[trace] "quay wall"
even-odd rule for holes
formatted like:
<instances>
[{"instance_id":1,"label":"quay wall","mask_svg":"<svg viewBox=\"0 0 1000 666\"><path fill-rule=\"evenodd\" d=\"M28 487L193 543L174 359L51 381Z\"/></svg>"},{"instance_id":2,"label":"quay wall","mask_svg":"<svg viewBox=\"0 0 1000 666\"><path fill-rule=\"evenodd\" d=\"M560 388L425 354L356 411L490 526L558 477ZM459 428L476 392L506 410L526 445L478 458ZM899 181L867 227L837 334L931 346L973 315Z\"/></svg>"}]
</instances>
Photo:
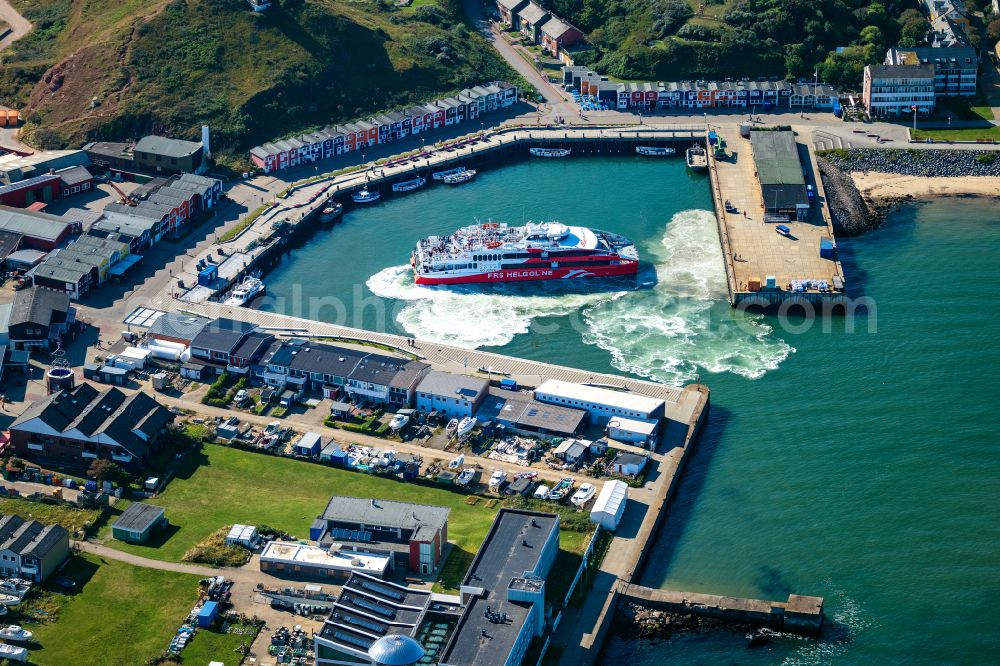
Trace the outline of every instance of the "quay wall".
<instances>
[{"instance_id":1,"label":"quay wall","mask_svg":"<svg viewBox=\"0 0 1000 666\"><path fill-rule=\"evenodd\" d=\"M708 617L727 622L765 627L778 631L784 631L807 635L816 635L820 633L822 625L824 599L820 597L797 595L793 594L784 602L750 599L698 593L648 588L622 582L618 590L618 603L630 602L642 607L678 614Z\"/></svg>"}]
</instances>

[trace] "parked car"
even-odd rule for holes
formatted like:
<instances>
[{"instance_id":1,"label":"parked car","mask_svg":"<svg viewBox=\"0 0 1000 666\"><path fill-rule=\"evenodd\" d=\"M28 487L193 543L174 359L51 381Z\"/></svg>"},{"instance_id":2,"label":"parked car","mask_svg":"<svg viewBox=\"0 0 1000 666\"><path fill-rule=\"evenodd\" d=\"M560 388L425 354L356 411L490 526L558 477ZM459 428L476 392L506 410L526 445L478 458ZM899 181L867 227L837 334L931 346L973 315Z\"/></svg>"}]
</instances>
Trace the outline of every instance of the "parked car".
<instances>
[{"instance_id":1,"label":"parked car","mask_svg":"<svg viewBox=\"0 0 1000 666\"><path fill-rule=\"evenodd\" d=\"M244 389L240 389L236 394L234 398L234 404L238 405L242 405L247 400L249 396L248 392Z\"/></svg>"}]
</instances>

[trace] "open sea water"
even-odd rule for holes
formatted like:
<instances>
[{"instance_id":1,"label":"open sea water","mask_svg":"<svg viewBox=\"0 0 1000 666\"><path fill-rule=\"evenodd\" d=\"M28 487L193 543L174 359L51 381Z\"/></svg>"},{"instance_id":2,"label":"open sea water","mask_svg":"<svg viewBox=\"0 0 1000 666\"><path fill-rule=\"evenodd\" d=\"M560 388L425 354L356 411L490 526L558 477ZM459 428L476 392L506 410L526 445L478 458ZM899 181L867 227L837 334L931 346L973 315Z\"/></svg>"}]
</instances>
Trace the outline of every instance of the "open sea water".
<instances>
[{"instance_id":1,"label":"open sea water","mask_svg":"<svg viewBox=\"0 0 1000 666\"><path fill-rule=\"evenodd\" d=\"M993 203L970 199L939 200L899 209L881 229L862 238L838 242L851 283L874 303L875 314L813 322L734 312L725 302L725 277L706 179L685 170L681 159L609 158L527 162L480 174L475 182L458 188L437 187L349 213L330 231L321 231L268 276L266 309L602 371L613 371L680 385L700 378L712 388L712 412L642 583L684 590L784 600L790 592L825 596L828 629L820 641L780 636L763 649L748 651L741 635L723 632L680 634L660 643L610 640L604 658L609 663L749 664L996 663L1000 654L1000 472L999 309L993 292L1000 253L1000 218ZM638 280L431 289L414 286L406 265L416 239L488 219L510 222L556 220L622 232L637 242L644 263Z\"/></svg>"}]
</instances>

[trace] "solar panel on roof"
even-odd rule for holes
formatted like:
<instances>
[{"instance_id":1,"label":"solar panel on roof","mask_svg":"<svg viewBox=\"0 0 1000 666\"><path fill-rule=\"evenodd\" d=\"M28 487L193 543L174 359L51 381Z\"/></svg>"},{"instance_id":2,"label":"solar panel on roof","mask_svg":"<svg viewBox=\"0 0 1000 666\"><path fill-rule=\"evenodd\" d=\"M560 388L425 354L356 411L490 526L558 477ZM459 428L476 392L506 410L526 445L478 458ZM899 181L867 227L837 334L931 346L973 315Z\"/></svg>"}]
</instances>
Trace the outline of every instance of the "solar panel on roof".
<instances>
[{"instance_id":1,"label":"solar panel on roof","mask_svg":"<svg viewBox=\"0 0 1000 666\"><path fill-rule=\"evenodd\" d=\"M370 647L373 641L364 639L339 631L334 631L334 639L353 645L358 646L366 650Z\"/></svg>"},{"instance_id":2,"label":"solar panel on roof","mask_svg":"<svg viewBox=\"0 0 1000 666\"><path fill-rule=\"evenodd\" d=\"M382 624L377 622L368 620L352 615L343 617L343 621L348 624L364 628L383 635L387 630L387 625Z\"/></svg>"},{"instance_id":3,"label":"solar panel on roof","mask_svg":"<svg viewBox=\"0 0 1000 666\"><path fill-rule=\"evenodd\" d=\"M367 580L362 580L361 587L363 588L398 601L401 601L405 599L405 595L387 586L378 584Z\"/></svg>"},{"instance_id":4,"label":"solar panel on roof","mask_svg":"<svg viewBox=\"0 0 1000 666\"><path fill-rule=\"evenodd\" d=\"M394 619L396 614L393 610L385 607L375 602L362 597L355 597L353 596L349 599L351 603L376 613L390 619Z\"/></svg>"}]
</instances>

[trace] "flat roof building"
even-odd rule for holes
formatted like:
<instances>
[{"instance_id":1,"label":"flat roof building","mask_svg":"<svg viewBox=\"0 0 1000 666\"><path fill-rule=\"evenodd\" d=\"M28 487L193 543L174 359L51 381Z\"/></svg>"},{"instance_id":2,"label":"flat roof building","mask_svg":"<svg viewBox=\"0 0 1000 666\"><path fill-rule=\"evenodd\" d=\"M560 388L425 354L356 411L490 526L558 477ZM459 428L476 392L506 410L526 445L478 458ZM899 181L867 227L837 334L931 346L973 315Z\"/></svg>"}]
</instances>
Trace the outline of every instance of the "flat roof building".
<instances>
[{"instance_id":1,"label":"flat roof building","mask_svg":"<svg viewBox=\"0 0 1000 666\"><path fill-rule=\"evenodd\" d=\"M498 513L460 588L460 596L466 610L442 653L439 663L443 666L487 666L520 664L532 639L544 632L545 580L550 572L559 549L559 515L503 508Z\"/></svg>"},{"instance_id":2,"label":"flat roof building","mask_svg":"<svg viewBox=\"0 0 1000 666\"><path fill-rule=\"evenodd\" d=\"M112 525L112 534L115 539L132 543L145 543L153 531L161 525L166 524L165 508L140 502L136 502L130 505L118 518Z\"/></svg>"},{"instance_id":3,"label":"flat roof building","mask_svg":"<svg viewBox=\"0 0 1000 666\"><path fill-rule=\"evenodd\" d=\"M416 408L427 412L436 411L450 418L460 418L472 416L488 393L489 383L485 378L431 370L421 380L416 389Z\"/></svg>"},{"instance_id":4,"label":"flat roof building","mask_svg":"<svg viewBox=\"0 0 1000 666\"><path fill-rule=\"evenodd\" d=\"M352 543L379 550L389 550L393 552L392 566L398 566L405 570L426 574L431 573L439 566L447 538L448 520L451 510L445 507L360 497L333 496L322 514L315 520L310 530L310 538L324 547L337 543Z\"/></svg>"},{"instance_id":5,"label":"flat roof building","mask_svg":"<svg viewBox=\"0 0 1000 666\"><path fill-rule=\"evenodd\" d=\"M756 174L760 184L762 203L766 213L784 215L794 215L801 220L808 215L809 202L801 163L793 131L750 131L750 140Z\"/></svg>"},{"instance_id":6,"label":"flat roof building","mask_svg":"<svg viewBox=\"0 0 1000 666\"><path fill-rule=\"evenodd\" d=\"M492 421L519 432L532 435L570 437L578 433L587 417L587 411L534 400L529 394L502 390L491 390L476 415L481 422Z\"/></svg>"},{"instance_id":7,"label":"flat roof building","mask_svg":"<svg viewBox=\"0 0 1000 666\"><path fill-rule=\"evenodd\" d=\"M534 390L535 399L543 402L586 411L595 423L603 425L613 418L622 417L644 420L659 420L665 417L665 404L664 400L629 392L556 380L548 380Z\"/></svg>"}]
</instances>

